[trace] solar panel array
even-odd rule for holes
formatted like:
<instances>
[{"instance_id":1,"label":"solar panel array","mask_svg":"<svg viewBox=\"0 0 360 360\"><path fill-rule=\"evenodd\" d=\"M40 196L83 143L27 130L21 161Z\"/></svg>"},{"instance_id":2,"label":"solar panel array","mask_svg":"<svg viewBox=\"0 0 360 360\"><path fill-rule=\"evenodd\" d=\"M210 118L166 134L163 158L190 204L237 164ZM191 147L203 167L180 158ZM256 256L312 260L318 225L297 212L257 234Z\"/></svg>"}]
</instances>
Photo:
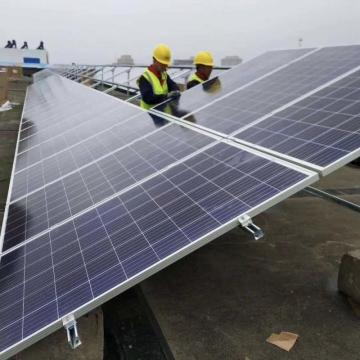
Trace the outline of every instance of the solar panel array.
<instances>
[{"instance_id":1,"label":"solar panel array","mask_svg":"<svg viewBox=\"0 0 360 360\"><path fill-rule=\"evenodd\" d=\"M316 170L321 170L326 157L328 166L340 161L333 150L346 152L347 161L358 151L359 73L354 70L359 64L359 46L270 52L221 75L211 83L217 85L217 92L211 92L205 83L185 92L179 101L170 103L177 115L184 116L191 124L170 118L155 111L148 113L138 108L56 75L44 74L28 91L21 125L16 159L1 237L2 251L0 266L0 354L5 358L44 336L48 330L60 327L62 318L69 313L79 316L234 227L242 215L254 216L317 180L318 174L278 158L301 158L303 152L293 153L304 144L314 150L314 144L324 146L310 155L323 154ZM236 140L275 153L276 157L239 145ZM220 132L221 136L212 135L214 131ZM302 157L311 164L313 159Z\"/></svg>"},{"instance_id":2,"label":"solar panel array","mask_svg":"<svg viewBox=\"0 0 360 360\"><path fill-rule=\"evenodd\" d=\"M189 115L183 114L184 119L193 124L202 128L210 129L223 136L232 138L270 153L312 168L326 174L347 162L359 156L360 141L358 132L357 119L359 112L359 83L357 70L360 66L360 46L351 46L329 47L310 52L303 57L249 84L219 98ZM174 113L184 113L180 106L173 103ZM330 117L319 126L315 126L316 123ZM219 80L225 83L224 75L220 75ZM201 87L195 87L196 91L202 93ZM338 91L334 93L334 86ZM326 94L333 93L332 97Z\"/></svg>"},{"instance_id":3,"label":"solar panel array","mask_svg":"<svg viewBox=\"0 0 360 360\"><path fill-rule=\"evenodd\" d=\"M314 49L297 49L295 50L289 50L271 51L257 57L241 64L223 73L219 74L220 84L215 79L203 85L192 88L182 94L181 98L170 103L174 116L180 116L198 109L223 96L272 72L314 51ZM162 110L164 106L160 105L155 109Z\"/></svg>"},{"instance_id":4,"label":"solar panel array","mask_svg":"<svg viewBox=\"0 0 360 360\"><path fill-rule=\"evenodd\" d=\"M66 162L57 165L60 175L56 170L54 176L58 176L55 180L46 182L46 175L53 172L54 167L47 168L35 178L27 177L23 184L23 188L36 189L22 198L11 202L9 209L9 216L6 234L4 240L4 249L7 249L68 218L75 215L98 202L160 170L204 147L215 140L211 138L194 132L188 129L183 129L175 123L154 133L97 160L89 158L87 163L78 164L74 162L70 164L73 168L66 167ZM24 213L20 216L18 208Z\"/></svg>"},{"instance_id":5,"label":"solar panel array","mask_svg":"<svg viewBox=\"0 0 360 360\"><path fill-rule=\"evenodd\" d=\"M325 48L312 53L257 81L237 90L213 103L208 104L205 108L193 111L191 121L208 128L227 134L231 133L305 94L321 86L360 65L360 46L341 48ZM220 75L221 85L226 80ZM202 92L198 86L195 91Z\"/></svg>"},{"instance_id":6,"label":"solar panel array","mask_svg":"<svg viewBox=\"0 0 360 360\"><path fill-rule=\"evenodd\" d=\"M59 323L64 315L77 311L109 290L117 291L140 280L144 271L150 273L172 261L169 256L178 255L178 251L186 252L200 245L208 233L218 231L232 221L236 223L241 214L259 211L261 207L279 195L287 196L317 179L316 175L302 172L227 144L219 143L196 155L103 203L35 237L29 242L3 256L0 268L1 307L0 312L0 346L1 350L24 339L40 329L55 322Z\"/></svg>"},{"instance_id":7,"label":"solar panel array","mask_svg":"<svg viewBox=\"0 0 360 360\"><path fill-rule=\"evenodd\" d=\"M35 130L46 124L45 129L50 129L45 119L53 118L60 119L57 124L63 124L62 119L67 119L67 134L54 135L44 142L17 156L9 214L3 248L6 250L30 238L40 232L76 214L138 181L211 143L214 139L175 124L169 124L165 119L159 124L154 117L136 107L118 101L109 96L102 96L91 106L90 117L85 111L86 122L78 121L79 116L71 116L71 110L66 101L61 105L51 106L44 111L36 111L37 107L43 107L29 102L29 109L25 108L24 118L31 121ZM79 92L97 96L97 92L61 78L46 80L61 91L65 86L68 92L73 92L74 96L69 98L74 99ZM45 150L36 152L46 157L38 159L20 170L16 171L24 158L32 149L41 149L45 145ZM56 102L58 95L55 91L48 103ZM42 95L42 91L32 95L33 100ZM56 144L54 154L50 149L49 144ZM123 115L124 118L131 117L126 122L120 120ZM58 110L65 105L66 111Z\"/></svg>"},{"instance_id":8,"label":"solar panel array","mask_svg":"<svg viewBox=\"0 0 360 360\"><path fill-rule=\"evenodd\" d=\"M333 169L332 164L342 159L348 162L360 156L360 71L355 72L296 103L257 123L238 133L236 138L275 152L279 156L284 157L288 156L308 163L308 167L314 165L325 174Z\"/></svg>"}]
</instances>

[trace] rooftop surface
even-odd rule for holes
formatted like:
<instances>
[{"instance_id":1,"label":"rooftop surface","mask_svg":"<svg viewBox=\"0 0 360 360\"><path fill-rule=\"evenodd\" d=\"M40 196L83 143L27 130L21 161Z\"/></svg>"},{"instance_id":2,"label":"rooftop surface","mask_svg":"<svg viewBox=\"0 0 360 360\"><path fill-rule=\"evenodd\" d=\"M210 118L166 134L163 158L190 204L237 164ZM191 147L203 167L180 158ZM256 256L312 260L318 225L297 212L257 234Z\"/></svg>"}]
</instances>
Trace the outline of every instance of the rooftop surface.
<instances>
[{"instance_id":1,"label":"rooftop surface","mask_svg":"<svg viewBox=\"0 0 360 360\"><path fill-rule=\"evenodd\" d=\"M359 335L359 320L350 307L345 297L337 292L337 277L340 261L343 254L360 246L360 221L359 213L328 201L310 196L299 194L277 205L256 218L254 222L264 230L266 237L256 242L240 229L235 229L142 283L142 289L151 308L176 359L224 359L279 360L283 359L352 360L359 359L360 348ZM341 197L360 204L359 180L360 168L346 166L315 185L319 188L345 190L354 194ZM289 354L267 343L266 339L272 334L282 331L295 332L301 337Z\"/></svg>"}]
</instances>

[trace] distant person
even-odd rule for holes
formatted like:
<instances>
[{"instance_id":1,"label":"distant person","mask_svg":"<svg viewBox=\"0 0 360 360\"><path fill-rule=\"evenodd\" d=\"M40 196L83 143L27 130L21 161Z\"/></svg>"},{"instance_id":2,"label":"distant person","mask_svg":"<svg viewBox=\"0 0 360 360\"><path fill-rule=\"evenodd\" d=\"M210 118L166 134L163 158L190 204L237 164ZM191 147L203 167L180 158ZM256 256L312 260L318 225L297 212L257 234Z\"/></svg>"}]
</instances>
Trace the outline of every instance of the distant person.
<instances>
[{"instance_id":1,"label":"distant person","mask_svg":"<svg viewBox=\"0 0 360 360\"><path fill-rule=\"evenodd\" d=\"M9 40L8 40L6 45L5 48L12 48L12 42Z\"/></svg>"},{"instance_id":2,"label":"distant person","mask_svg":"<svg viewBox=\"0 0 360 360\"><path fill-rule=\"evenodd\" d=\"M25 40L24 43L21 48L22 49L28 49L28 44Z\"/></svg>"},{"instance_id":3,"label":"distant person","mask_svg":"<svg viewBox=\"0 0 360 360\"><path fill-rule=\"evenodd\" d=\"M140 106L144 109L148 110L153 107L163 102L168 99L175 99L180 97L180 93L178 85L173 81L167 73L167 69L171 62L171 50L166 44L160 44L154 49L153 56L153 62L140 77L137 82L141 93L141 99Z\"/></svg>"},{"instance_id":4,"label":"distant person","mask_svg":"<svg viewBox=\"0 0 360 360\"><path fill-rule=\"evenodd\" d=\"M12 40L12 48L16 48L15 49L17 48L17 44L15 40Z\"/></svg>"},{"instance_id":5,"label":"distant person","mask_svg":"<svg viewBox=\"0 0 360 360\"><path fill-rule=\"evenodd\" d=\"M44 50L44 42L42 41L40 41L40 43L38 47L36 48L39 50Z\"/></svg>"},{"instance_id":6,"label":"distant person","mask_svg":"<svg viewBox=\"0 0 360 360\"><path fill-rule=\"evenodd\" d=\"M213 58L210 52L205 51L201 51L196 54L196 55L194 59L194 64L196 67L196 71L189 79L186 86L188 90L189 89L199 84L201 84L209 79L213 69L214 63Z\"/></svg>"}]
</instances>

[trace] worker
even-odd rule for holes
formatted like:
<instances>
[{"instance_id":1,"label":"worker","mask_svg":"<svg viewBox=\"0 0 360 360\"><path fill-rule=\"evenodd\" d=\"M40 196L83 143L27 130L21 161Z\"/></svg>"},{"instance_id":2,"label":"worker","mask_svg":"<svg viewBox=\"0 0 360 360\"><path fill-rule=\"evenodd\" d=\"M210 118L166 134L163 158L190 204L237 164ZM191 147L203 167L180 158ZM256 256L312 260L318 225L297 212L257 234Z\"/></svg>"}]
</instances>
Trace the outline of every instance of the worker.
<instances>
[{"instance_id":1,"label":"worker","mask_svg":"<svg viewBox=\"0 0 360 360\"><path fill-rule=\"evenodd\" d=\"M44 50L44 42L42 41L40 41L40 43L38 47L36 48L39 50Z\"/></svg>"},{"instance_id":2,"label":"worker","mask_svg":"<svg viewBox=\"0 0 360 360\"><path fill-rule=\"evenodd\" d=\"M166 71L171 62L171 50L166 44L160 44L154 49L153 56L153 62L140 77L137 81L141 95L141 99L140 106L144 109L148 110L153 107L163 102L168 99L175 99L180 97L180 93L178 85L170 78Z\"/></svg>"},{"instance_id":3,"label":"worker","mask_svg":"<svg viewBox=\"0 0 360 360\"><path fill-rule=\"evenodd\" d=\"M22 49L28 49L28 44L25 40L24 43L21 48Z\"/></svg>"},{"instance_id":4,"label":"worker","mask_svg":"<svg viewBox=\"0 0 360 360\"><path fill-rule=\"evenodd\" d=\"M196 72L190 77L188 82L187 83L187 89L189 89L197 85L202 83L210 78L211 73L213 69L214 63L213 58L210 52L205 51L201 51L196 54L196 55L194 59L194 64L196 67Z\"/></svg>"},{"instance_id":5,"label":"worker","mask_svg":"<svg viewBox=\"0 0 360 360\"><path fill-rule=\"evenodd\" d=\"M215 94L220 92L222 88L222 85L220 80L218 77L214 77L209 80L203 83L202 86L204 90L205 91L210 94Z\"/></svg>"},{"instance_id":6,"label":"worker","mask_svg":"<svg viewBox=\"0 0 360 360\"><path fill-rule=\"evenodd\" d=\"M12 40L11 48L15 48L16 50L17 46L16 40Z\"/></svg>"},{"instance_id":7,"label":"worker","mask_svg":"<svg viewBox=\"0 0 360 360\"><path fill-rule=\"evenodd\" d=\"M12 46L12 42L9 40L8 40L6 45L5 48L11 48Z\"/></svg>"}]
</instances>

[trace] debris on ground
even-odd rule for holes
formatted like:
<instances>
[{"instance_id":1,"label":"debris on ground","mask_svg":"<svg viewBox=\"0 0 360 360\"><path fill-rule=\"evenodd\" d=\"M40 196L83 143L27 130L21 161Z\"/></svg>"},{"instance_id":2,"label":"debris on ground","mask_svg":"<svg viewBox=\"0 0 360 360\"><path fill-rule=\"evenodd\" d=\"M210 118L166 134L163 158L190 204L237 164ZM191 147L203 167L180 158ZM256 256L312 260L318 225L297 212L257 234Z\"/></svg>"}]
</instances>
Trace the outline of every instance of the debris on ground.
<instances>
[{"instance_id":1,"label":"debris on ground","mask_svg":"<svg viewBox=\"0 0 360 360\"><path fill-rule=\"evenodd\" d=\"M283 332L283 331L279 334L273 333L266 341L269 343L274 345L286 351L290 351L293 347L298 339L299 335L289 332Z\"/></svg>"},{"instance_id":2,"label":"debris on ground","mask_svg":"<svg viewBox=\"0 0 360 360\"><path fill-rule=\"evenodd\" d=\"M12 109L12 106L10 102L8 101L7 101L1 106L0 107L0 112L2 112L7 111Z\"/></svg>"}]
</instances>

